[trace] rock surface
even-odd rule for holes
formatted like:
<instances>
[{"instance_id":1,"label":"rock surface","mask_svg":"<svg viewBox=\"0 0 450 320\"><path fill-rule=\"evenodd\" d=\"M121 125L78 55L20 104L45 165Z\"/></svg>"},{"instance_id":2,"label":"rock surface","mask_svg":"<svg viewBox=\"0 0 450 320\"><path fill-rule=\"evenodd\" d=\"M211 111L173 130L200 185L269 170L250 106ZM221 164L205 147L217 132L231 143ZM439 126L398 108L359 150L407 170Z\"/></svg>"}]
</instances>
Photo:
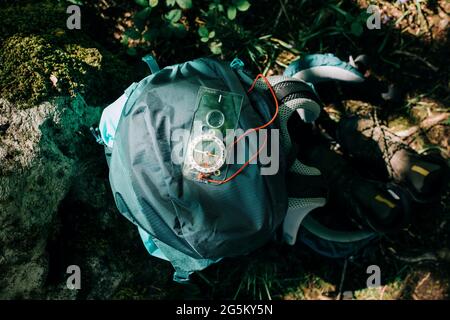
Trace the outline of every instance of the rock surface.
<instances>
[{"instance_id":1,"label":"rock surface","mask_svg":"<svg viewBox=\"0 0 450 320\"><path fill-rule=\"evenodd\" d=\"M109 188L107 166L104 160L102 147L96 144L90 134L89 127L98 123L102 108L87 106L81 96L75 99L59 98L25 110L16 108L6 100L0 99L0 186L0 272L0 299L22 298L83 299L104 299L118 297L149 297L162 295L157 288L158 281L170 282L170 266L148 256L134 227L117 213ZM80 265L82 277L82 290L67 290L65 281L69 276L66 272L68 265ZM144 283L152 283L154 290L149 286L139 286ZM164 273L162 277L158 270Z\"/></svg>"},{"instance_id":2,"label":"rock surface","mask_svg":"<svg viewBox=\"0 0 450 320\"><path fill-rule=\"evenodd\" d=\"M0 298L26 297L43 287L48 273L46 247L60 203L70 189L80 165L79 160L69 153L76 150L65 150L63 143L71 140L71 136L81 134L80 130L98 119L100 112L99 108L87 108L82 110L80 104L74 103L68 108L68 100L58 99L51 103L47 103L25 110L19 110L5 100L0 100L0 126L4 129L0 134L0 223L2 227L0 234L1 259L0 266L2 277L0 281Z\"/></svg>"},{"instance_id":3,"label":"rock surface","mask_svg":"<svg viewBox=\"0 0 450 320\"><path fill-rule=\"evenodd\" d=\"M65 3L56 4L50 0L34 1L23 0L0 5L0 16L3 22L0 27L0 273L0 299L28 298L51 299L103 299L117 297L160 297L163 293L157 288L160 281L170 281L171 267L148 256L134 227L118 214L109 188L108 171L102 147L95 142L88 128L98 123L103 108L87 106L84 99L90 104L106 105L118 97L131 82L138 80L141 76L121 54L111 52L97 41L100 27L87 11L83 13L83 30L67 30L65 26L67 17ZM67 267L71 265L78 265L81 270L81 290L67 290ZM158 273L162 267L165 277Z\"/></svg>"}]
</instances>

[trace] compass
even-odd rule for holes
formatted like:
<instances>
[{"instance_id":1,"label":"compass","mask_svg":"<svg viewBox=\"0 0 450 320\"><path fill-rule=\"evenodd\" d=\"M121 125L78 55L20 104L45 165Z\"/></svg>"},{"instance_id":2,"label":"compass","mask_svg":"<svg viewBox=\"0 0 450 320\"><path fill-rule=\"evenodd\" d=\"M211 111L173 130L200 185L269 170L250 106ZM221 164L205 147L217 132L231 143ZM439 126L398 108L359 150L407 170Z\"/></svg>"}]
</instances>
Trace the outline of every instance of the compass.
<instances>
[{"instance_id":1,"label":"compass","mask_svg":"<svg viewBox=\"0 0 450 320\"><path fill-rule=\"evenodd\" d=\"M224 164L226 159L226 150L223 141L213 134L206 133L198 136L191 140L188 146L187 156L188 164L200 173L210 174L215 172L221 168Z\"/></svg>"}]
</instances>

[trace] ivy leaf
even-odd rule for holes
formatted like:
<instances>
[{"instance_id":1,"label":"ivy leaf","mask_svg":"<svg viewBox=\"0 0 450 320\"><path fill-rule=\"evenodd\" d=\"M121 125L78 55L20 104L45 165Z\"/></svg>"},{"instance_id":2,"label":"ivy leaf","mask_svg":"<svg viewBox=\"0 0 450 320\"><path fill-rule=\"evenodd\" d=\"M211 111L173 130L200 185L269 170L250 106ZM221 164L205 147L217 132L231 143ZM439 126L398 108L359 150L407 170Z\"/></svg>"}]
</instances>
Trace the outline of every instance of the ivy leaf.
<instances>
[{"instance_id":1,"label":"ivy leaf","mask_svg":"<svg viewBox=\"0 0 450 320\"><path fill-rule=\"evenodd\" d=\"M237 1L233 1L233 2L238 10L243 12L248 10L250 8L251 4L246 0L235 0Z\"/></svg>"},{"instance_id":2,"label":"ivy leaf","mask_svg":"<svg viewBox=\"0 0 450 320\"><path fill-rule=\"evenodd\" d=\"M149 3L150 7L156 7L158 4L159 0L149 0Z\"/></svg>"},{"instance_id":3,"label":"ivy leaf","mask_svg":"<svg viewBox=\"0 0 450 320\"><path fill-rule=\"evenodd\" d=\"M192 0L175 0L177 4L178 4L180 8L184 9L188 9L192 8Z\"/></svg>"},{"instance_id":4,"label":"ivy leaf","mask_svg":"<svg viewBox=\"0 0 450 320\"><path fill-rule=\"evenodd\" d=\"M173 7L175 5L176 1L174 0L166 0L166 5L169 7Z\"/></svg>"},{"instance_id":5,"label":"ivy leaf","mask_svg":"<svg viewBox=\"0 0 450 320\"><path fill-rule=\"evenodd\" d=\"M135 0L135 4L136 3L141 6L144 7L148 7L149 3L148 0Z\"/></svg>"},{"instance_id":6,"label":"ivy leaf","mask_svg":"<svg viewBox=\"0 0 450 320\"><path fill-rule=\"evenodd\" d=\"M236 17L237 11L236 7L232 6L230 6L229 8L228 6L227 12L227 16L229 20L234 20Z\"/></svg>"},{"instance_id":7,"label":"ivy leaf","mask_svg":"<svg viewBox=\"0 0 450 320\"><path fill-rule=\"evenodd\" d=\"M179 9L172 9L174 10L170 10L165 16L166 19L172 23L176 23L177 22L181 19L182 15L182 11Z\"/></svg>"},{"instance_id":8,"label":"ivy leaf","mask_svg":"<svg viewBox=\"0 0 450 320\"><path fill-rule=\"evenodd\" d=\"M203 26L198 29L198 34L202 37L208 37L209 33L208 29L205 27Z\"/></svg>"}]
</instances>

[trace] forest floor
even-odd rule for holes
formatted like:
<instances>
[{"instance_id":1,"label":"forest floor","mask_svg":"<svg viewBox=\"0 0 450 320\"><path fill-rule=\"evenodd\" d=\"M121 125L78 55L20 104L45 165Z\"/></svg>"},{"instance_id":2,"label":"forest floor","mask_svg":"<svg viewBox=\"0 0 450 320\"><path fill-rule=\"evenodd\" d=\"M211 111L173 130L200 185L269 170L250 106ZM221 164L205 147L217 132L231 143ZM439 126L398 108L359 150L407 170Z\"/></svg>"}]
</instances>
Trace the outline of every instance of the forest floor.
<instances>
[{"instance_id":1,"label":"forest floor","mask_svg":"<svg viewBox=\"0 0 450 320\"><path fill-rule=\"evenodd\" d=\"M386 124L419 153L437 147L447 159L450 155L449 143L450 129L448 120L450 100L448 59L450 55L448 27L450 4L445 1L431 1L427 3L414 1L373 1L382 11L382 31L374 33L368 32L355 39L341 33L323 33L304 41L307 36L313 34L314 27L327 27L327 15L333 16L333 12L325 8L334 1L324 1L315 5L306 4L302 1L280 1L269 19L263 22L254 17L249 17L244 24L251 31L254 38L263 39L258 44L266 49L266 55L250 64L251 69L268 74L280 74L290 62L307 53L330 52L345 60L351 55L366 53L372 57L371 75L402 88L406 100L399 106L376 106L358 101L346 101L340 106L326 105L326 111L334 116L379 108ZM146 296L164 298L179 297L225 299L245 298L256 299L336 299L341 292L341 297L359 299L449 299L450 293L450 189L440 202L432 206L416 206L414 220L409 228L390 238L385 238L365 256L349 262L343 277L343 261L329 260L315 254L306 248L291 248L276 244L271 244L247 257L236 259L228 259L197 274L193 286L179 288L175 285L153 284L152 289L143 287ZM169 49L155 47L153 53L165 64L180 62L195 56L198 52L179 53L176 46ZM382 287L366 289L367 267L372 264L380 266L382 277ZM345 12L353 12L367 8L369 1L346 1L343 6ZM270 9L271 2L262 1L252 13L259 12L263 18ZM115 38L119 38L125 19L117 19ZM271 35L267 36L262 30L270 30ZM275 30L270 28L275 18ZM237 50L236 55L247 53Z\"/></svg>"},{"instance_id":2,"label":"forest floor","mask_svg":"<svg viewBox=\"0 0 450 320\"><path fill-rule=\"evenodd\" d=\"M172 267L166 262L148 256L136 232L132 239L134 243L123 243L111 233L123 234L135 231L118 214L111 196L107 204L100 213L88 206L68 200L62 202L59 210L70 213L59 223L66 224L62 229L70 239L70 244L61 249L57 239L49 248L55 252L66 251L65 255L84 256L95 254L94 246L111 247L116 256L104 257L105 261L120 259L133 276L124 277L111 297L115 299L323 299L450 299L450 188L439 202L432 205L416 205L411 226L392 236L383 238L362 256L348 262L344 273L344 261L323 258L302 245L291 247L274 242L245 257L225 260L193 276L193 285L181 286L172 282ZM449 21L450 3L444 0L426 1L370 1L382 9L382 30L367 31L357 36L351 35L351 27L346 20L354 18L369 5L369 1L314 1L265 0L252 3L253 8L240 18L250 40L244 45L236 42L229 51L223 53L223 59L241 56L250 70L268 75L281 74L289 63L305 54L331 52L347 62L349 56L364 53L371 55L371 76L398 86L405 94L404 102L397 106L386 105L378 106L356 101L344 101L340 105L328 104L325 109L334 119L346 114L376 109L380 110L381 120L418 152L437 149L449 160L450 154L450 109L449 64L450 50ZM173 42L161 42L127 56L121 40L130 21L134 5L112 0L93 1L89 8L102 25L90 32L98 42L124 60L135 73L134 78L138 79L145 74L140 58L144 52L152 52L162 67L210 54L209 50L197 46L185 51L190 39ZM374 264L380 266L382 286L367 289L367 267ZM95 225L107 215L118 215L113 220L117 230L109 226L96 230ZM101 161L102 170L98 173L107 180L107 165ZM339 14L345 18L343 24L333 29L337 24ZM252 53L256 50L264 53L255 58ZM57 264L49 267L59 268Z\"/></svg>"}]
</instances>

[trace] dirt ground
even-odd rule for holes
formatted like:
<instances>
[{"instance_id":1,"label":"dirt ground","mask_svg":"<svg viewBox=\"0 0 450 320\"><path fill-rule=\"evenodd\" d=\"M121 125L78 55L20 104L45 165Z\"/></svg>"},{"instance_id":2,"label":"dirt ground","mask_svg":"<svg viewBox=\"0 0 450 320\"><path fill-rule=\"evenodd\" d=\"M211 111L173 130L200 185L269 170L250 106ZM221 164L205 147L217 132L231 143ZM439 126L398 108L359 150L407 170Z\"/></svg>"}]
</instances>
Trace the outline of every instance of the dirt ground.
<instances>
[{"instance_id":1,"label":"dirt ground","mask_svg":"<svg viewBox=\"0 0 450 320\"><path fill-rule=\"evenodd\" d=\"M266 247L246 258L233 261L226 261L199 274L196 280L198 287L181 290L181 296L216 298L311 299L448 299L450 292L449 246L450 242L450 189L440 203L433 206L417 206L413 222L409 228L396 235L382 240L377 246L355 261L349 261L345 277L341 276L344 262L324 259L305 248L286 248L276 244ZM449 117L450 95L448 77L448 59L450 52L448 28L450 3L443 1L430 1L419 14L414 0L401 5L386 1L374 1L381 8L384 21L396 21L394 28L385 35L388 39L369 35L349 50L344 44L329 40L337 55L346 60L349 54L366 53L374 55L374 47L385 45L381 55L375 58L369 74L375 77L397 85L405 92L405 102L402 106L372 105L358 101L346 101L340 106L328 104L325 111L337 118L343 114L371 112L376 108L382 114L384 122L418 152L437 147L446 158L450 156L449 141L450 136ZM285 65L298 57L298 53L281 47L266 74L282 74ZM366 267L371 264L378 264L382 271L382 287L366 289ZM362 9L368 7L369 1L356 1ZM308 50L313 53L317 44L312 42Z\"/></svg>"}]
</instances>

